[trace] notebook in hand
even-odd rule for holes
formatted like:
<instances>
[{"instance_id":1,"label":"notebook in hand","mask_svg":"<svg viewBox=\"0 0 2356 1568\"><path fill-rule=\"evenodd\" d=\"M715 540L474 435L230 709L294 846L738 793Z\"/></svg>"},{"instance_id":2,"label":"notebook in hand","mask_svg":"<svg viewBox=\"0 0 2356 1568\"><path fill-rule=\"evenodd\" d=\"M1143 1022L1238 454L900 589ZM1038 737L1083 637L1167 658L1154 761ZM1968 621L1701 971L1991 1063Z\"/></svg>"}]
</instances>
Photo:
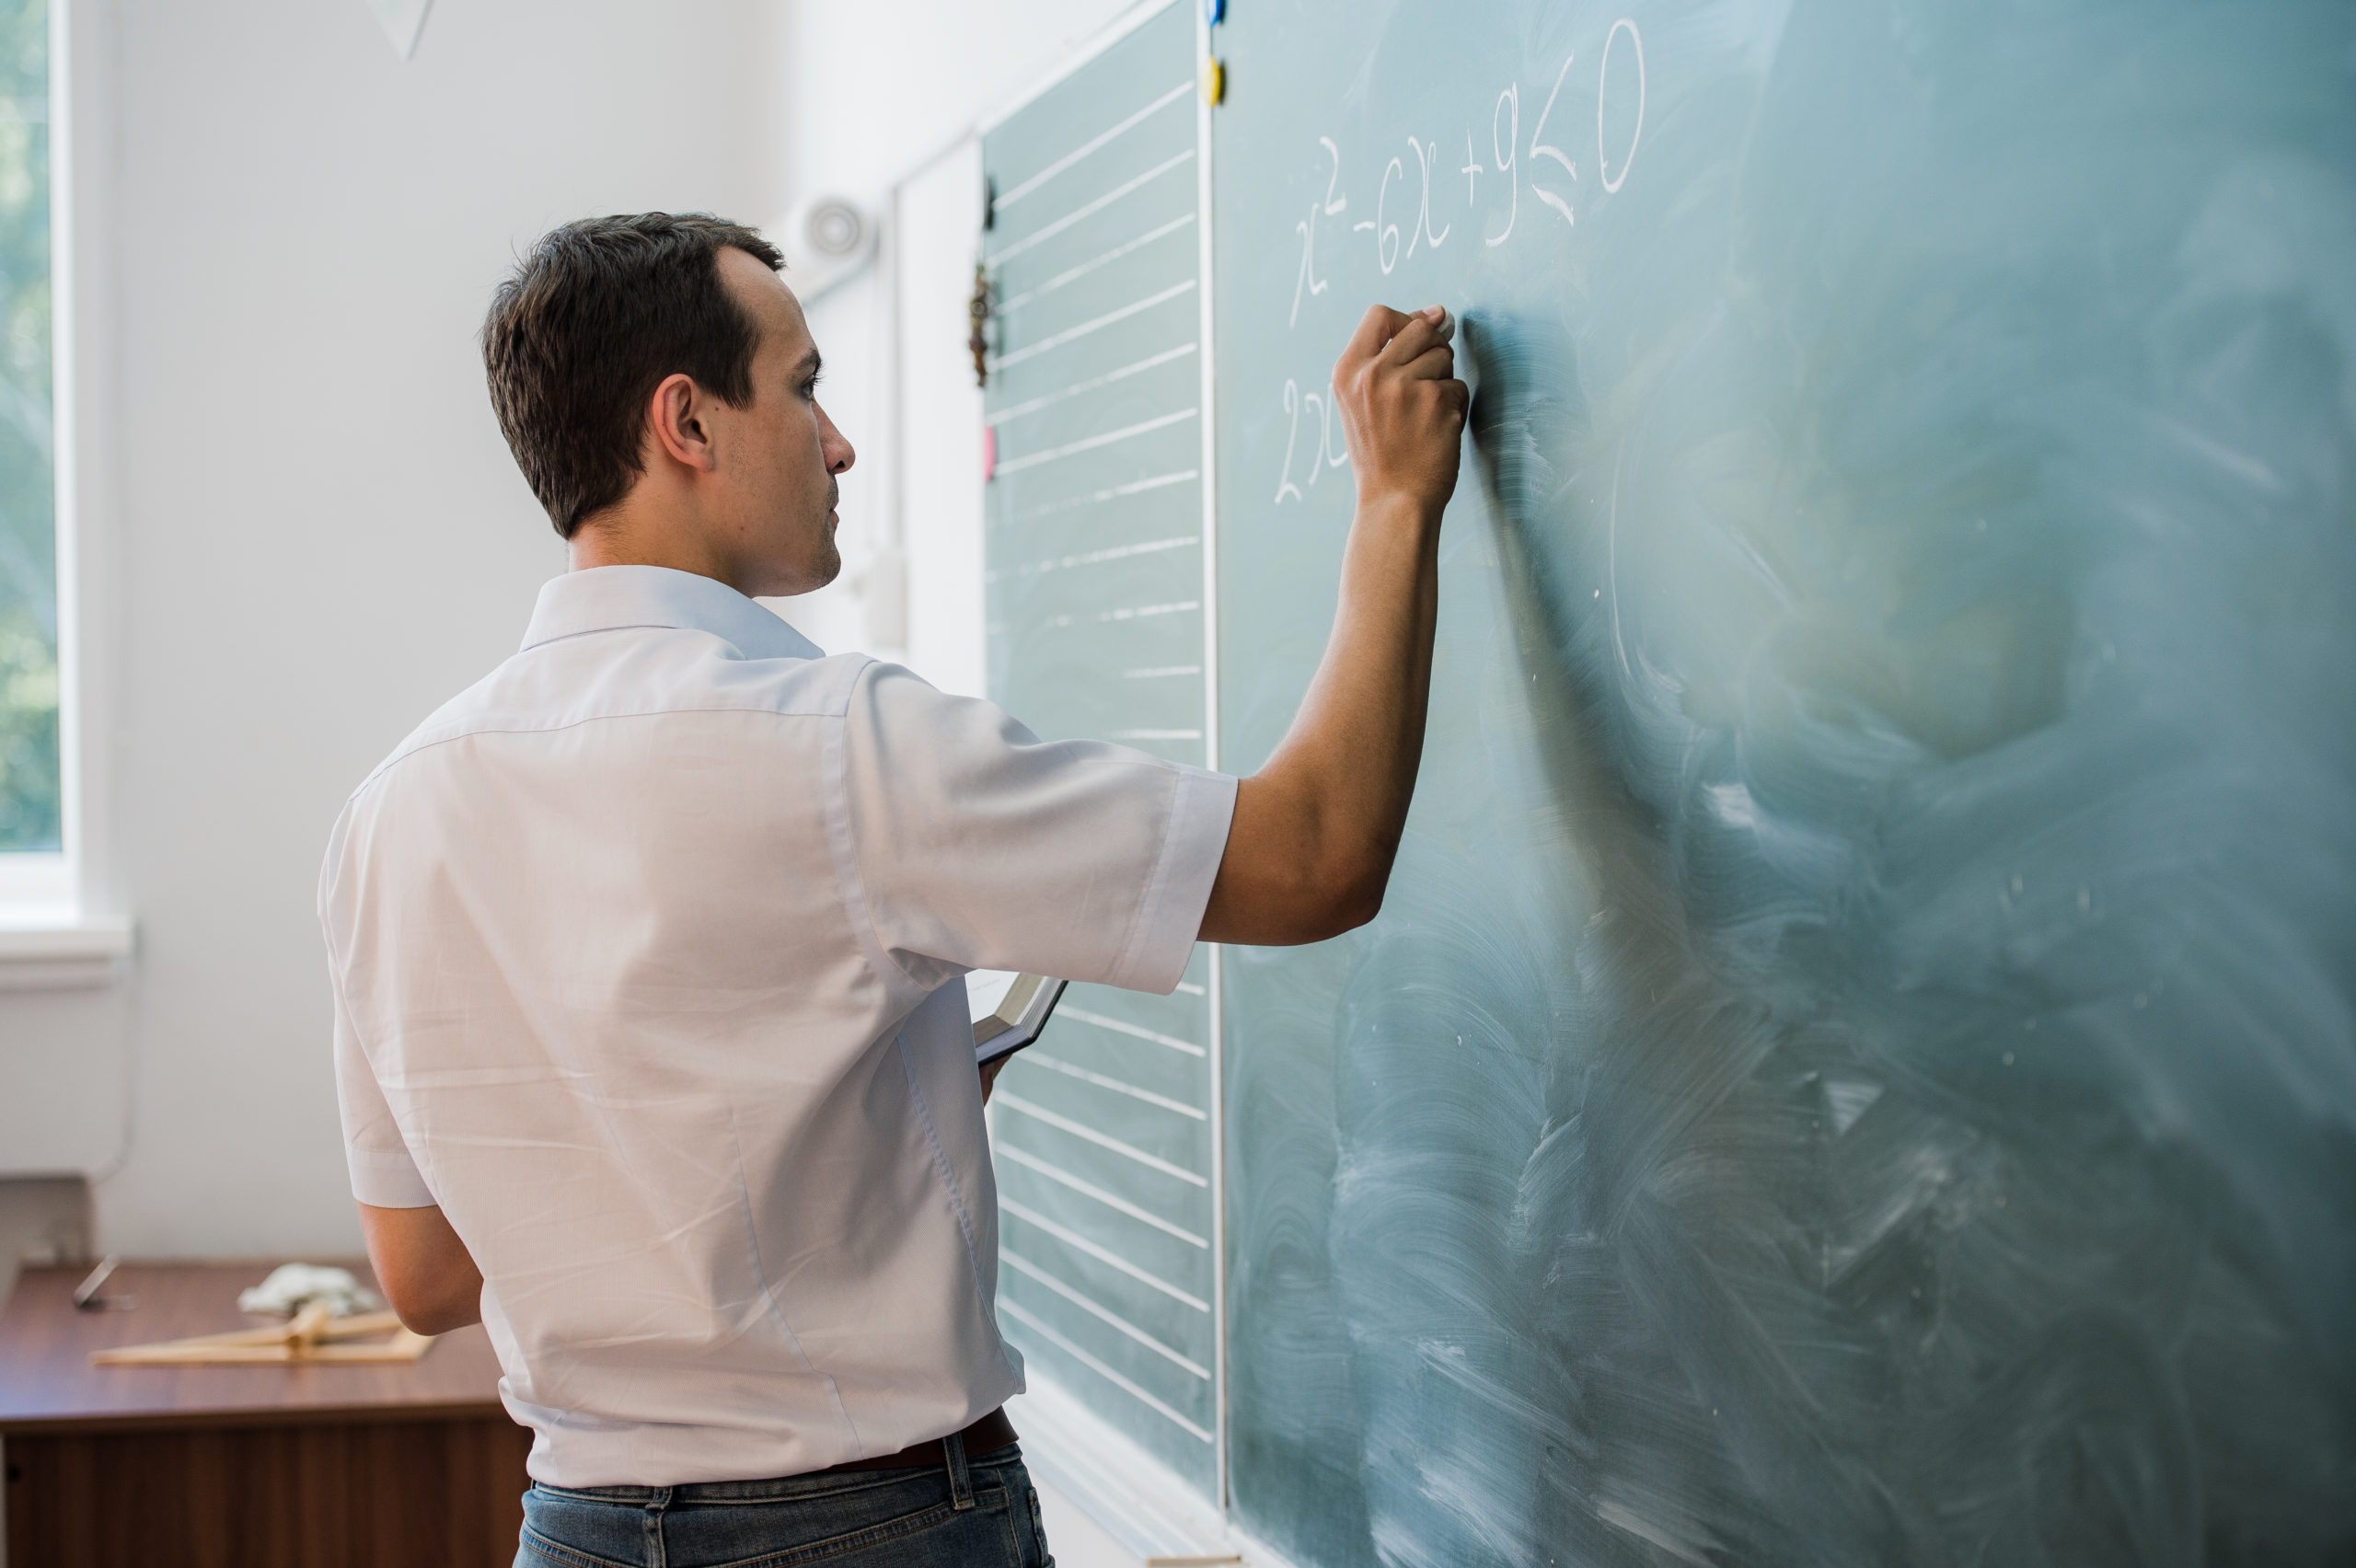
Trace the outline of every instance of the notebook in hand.
<instances>
[{"instance_id":1,"label":"notebook in hand","mask_svg":"<svg viewBox=\"0 0 2356 1568\"><path fill-rule=\"evenodd\" d=\"M984 970L968 973L966 982L978 1065L1008 1054L1035 1041L1065 987L1066 982L1045 975Z\"/></svg>"}]
</instances>

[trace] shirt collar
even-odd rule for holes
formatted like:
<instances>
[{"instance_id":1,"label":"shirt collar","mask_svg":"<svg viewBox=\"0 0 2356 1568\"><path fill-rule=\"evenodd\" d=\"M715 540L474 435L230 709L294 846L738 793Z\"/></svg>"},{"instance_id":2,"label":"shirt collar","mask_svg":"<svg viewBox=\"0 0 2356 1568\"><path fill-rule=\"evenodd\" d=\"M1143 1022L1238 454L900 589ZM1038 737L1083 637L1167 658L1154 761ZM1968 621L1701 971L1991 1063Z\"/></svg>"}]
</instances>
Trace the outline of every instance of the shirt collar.
<instances>
[{"instance_id":1,"label":"shirt collar","mask_svg":"<svg viewBox=\"0 0 2356 1568\"><path fill-rule=\"evenodd\" d=\"M823 651L764 605L716 580L688 572L644 565L618 565L570 571L543 584L521 647L527 649L565 637L625 628L648 627L704 631L732 644L746 658L822 658Z\"/></svg>"}]
</instances>

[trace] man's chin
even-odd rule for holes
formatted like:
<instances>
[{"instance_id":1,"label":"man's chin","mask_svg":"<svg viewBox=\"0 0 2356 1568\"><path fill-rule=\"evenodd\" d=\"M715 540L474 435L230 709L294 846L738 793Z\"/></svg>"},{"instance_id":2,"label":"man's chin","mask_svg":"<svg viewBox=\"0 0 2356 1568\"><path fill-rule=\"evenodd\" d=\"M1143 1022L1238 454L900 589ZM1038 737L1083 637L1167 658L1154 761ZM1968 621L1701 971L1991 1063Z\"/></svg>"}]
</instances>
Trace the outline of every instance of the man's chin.
<instances>
[{"instance_id":1,"label":"man's chin","mask_svg":"<svg viewBox=\"0 0 2356 1568\"><path fill-rule=\"evenodd\" d=\"M832 583L839 577L842 568L842 559L830 533L823 555L817 563L813 588L821 588Z\"/></svg>"},{"instance_id":2,"label":"man's chin","mask_svg":"<svg viewBox=\"0 0 2356 1568\"><path fill-rule=\"evenodd\" d=\"M842 571L841 556L832 539L827 538L821 552L803 557L790 567L783 561L772 562L773 573L763 580L768 585L751 590L756 597L798 597L823 589L837 581Z\"/></svg>"}]
</instances>

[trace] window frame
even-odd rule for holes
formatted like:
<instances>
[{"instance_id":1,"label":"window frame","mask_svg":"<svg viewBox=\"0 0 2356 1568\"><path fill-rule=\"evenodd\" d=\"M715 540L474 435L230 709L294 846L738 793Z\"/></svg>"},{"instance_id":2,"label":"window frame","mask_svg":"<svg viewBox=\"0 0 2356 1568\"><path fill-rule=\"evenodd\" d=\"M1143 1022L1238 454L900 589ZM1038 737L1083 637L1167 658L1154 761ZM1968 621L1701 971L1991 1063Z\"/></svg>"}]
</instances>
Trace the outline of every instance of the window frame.
<instances>
[{"instance_id":1,"label":"window frame","mask_svg":"<svg viewBox=\"0 0 2356 1568\"><path fill-rule=\"evenodd\" d=\"M99 348L85 327L78 240L84 208L77 182L82 95L75 91L81 42L99 20L93 8L75 0L49 0L47 15L52 318L52 512L55 533L61 839L60 850L0 853L0 991L97 987L118 981L133 947L133 922L109 908L93 872L95 804L84 740L93 731L86 658L89 626L83 567L88 519L83 478L93 467L88 444L105 422L80 418L91 397Z\"/></svg>"}]
</instances>

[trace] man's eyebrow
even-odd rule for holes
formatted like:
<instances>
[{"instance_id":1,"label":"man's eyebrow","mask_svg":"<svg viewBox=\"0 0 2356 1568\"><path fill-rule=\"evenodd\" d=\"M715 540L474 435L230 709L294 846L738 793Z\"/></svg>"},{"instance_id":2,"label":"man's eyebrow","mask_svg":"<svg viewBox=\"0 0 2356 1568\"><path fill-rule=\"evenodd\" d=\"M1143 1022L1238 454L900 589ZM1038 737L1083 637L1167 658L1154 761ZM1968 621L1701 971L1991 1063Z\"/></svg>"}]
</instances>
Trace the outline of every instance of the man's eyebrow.
<instances>
[{"instance_id":1,"label":"man's eyebrow","mask_svg":"<svg viewBox=\"0 0 2356 1568\"><path fill-rule=\"evenodd\" d=\"M815 377L823 366L823 356L814 347L807 352L796 368L794 379L798 381Z\"/></svg>"}]
</instances>

